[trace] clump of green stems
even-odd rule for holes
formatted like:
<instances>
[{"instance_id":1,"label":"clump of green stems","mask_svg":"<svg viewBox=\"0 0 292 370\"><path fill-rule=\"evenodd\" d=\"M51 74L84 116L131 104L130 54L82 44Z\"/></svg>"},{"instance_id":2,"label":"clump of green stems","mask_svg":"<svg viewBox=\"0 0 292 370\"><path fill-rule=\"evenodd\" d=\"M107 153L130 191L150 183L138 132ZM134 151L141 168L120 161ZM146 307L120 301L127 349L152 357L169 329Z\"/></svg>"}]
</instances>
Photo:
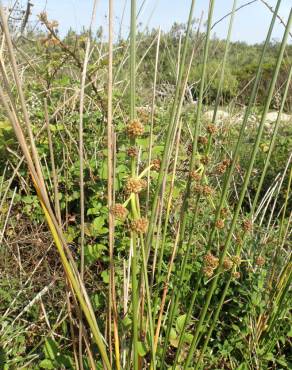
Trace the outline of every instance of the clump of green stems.
<instances>
[{"instance_id":1,"label":"clump of green stems","mask_svg":"<svg viewBox=\"0 0 292 370\"><path fill-rule=\"evenodd\" d=\"M114 43L113 30L114 2L109 0L108 82L107 89L107 150L108 186L107 190L109 237L109 283L107 309L107 324L104 337L98 325L84 282L84 203L83 162L84 158L83 137L83 103L87 64L90 52L90 37L88 40L81 81L79 148L81 200L81 268L79 272L68 246L61 225L56 176L54 180L56 202L52 202L47 190L19 75L18 67L4 9L0 4L0 17L9 65L12 71L13 82L8 80L6 67L1 54L0 69L3 82L0 87L0 98L16 136L65 271L67 287L73 294L79 321L79 360L82 367L82 342L86 343L86 349L92 368L96 368L91 350L91 340L97 345L103 368L108 369L166 369L170 364L175 368L179 365L185 344L184 339L194 315L200 289L207 287L203 304L199 310L191 341L186 351L186 357L180 368L202 369L204 357L212 335L220 321L220 314L229 292L237 266L233 265L218 298L214 297L224 271L223 263L231 248L232 239L237 228L262 137L267 114L271 104L278 76L283 61L292 20L292 12L290 12L271 78L263 110L238 196L219 256L219 263L211 280L205 283L202 264L192 288L185 273L192 253L194 237L201 233L195 228L199 217L200 194L195 196L195 207L191 209L192 193L192 181L191 173L199 168L201 177L200 184L204 185L207 180L206 167L200 167L198 139L202 131L203 101L208 92L207 71L215 0L210 0L206 28L206 32L192 48L192 52L188 57L188 52L192 39L192 24L196 2L192 0L183 42L177 61L177 78L163 140L163 150L158 177L153 186L150 174L152 170L151 165L152 147L155 143L154 130L154 118L160 38L161 32L158 33L153 88L148 166L140 173L139 163L134 155L130 160L129 177L140 178L147 176L147 194L146 207L142 206L139 194L131 193L124 205L129 208L131 221L146 217L149 222L147 234L129 230L129 264L131 304L127 311L131 319L131 330L123 333L119 321L122 304L116 294L115 263L115 218L110 211L115 203L115 178L116 140L114 120L113 101L114 82L122 67L123 61L118 67L114 78ZM191 129L192 147L185 187L180 195L181 201L176 229L177 235L171 239L170 258L166 252L174 185L184 125L182 109L190 71L196 55L203 48L203 57L198 102L194 114L194 123ZM244 113L236 143L230 154L230 165L224 176L222 186L213 203L215 212L204 246L204 253L212 251L220 238L216 225L223 207L228 207L234 175L249 118L254 108L268 47L281 4L278 0L274 10L253 83L249 101ZM291 253L269 294L275 304L268 305L265 313L258 317L256 339L262 353L266 353L274 346L273 333L276 329L276 321L288 312L289 302L288 295L291 282ZM137 97L137 11L136 0L131 0L131 8L129 44L129 111L127 115L131 122L137 119L136 105ZM292 70L291 65L277 119L270 140L265 163L249 214L244 215L251 223L255 222L261 192L273 152L281 119L291 80ZM178 340L174 360L168 358L171 331L183 304L183 291L178 287L184 284L191 286L191 297ZM237 9L237 0L234 0L230 18L213 117L210 123L216 125L224 81L232 31ZM275 268L280 250L287 238L290 221L285 225L292 176L290 168L288 187L279 225L277 245L268 277L271 283L275 277ZM247 244L248 234L245 229L241 233L241 243L237 244L233 255L239 258L246 251L250 258L254 257ZM203 154L207 157L212 152L213 134L209 133L208 142ZM54 168L54 156L50 131L47 123L51 161ZM149 353L144 360L139 350L143 341ZM129 146L138 147L136 137L130 137ZM171 176L168 176L172 155L174 160ZM18 100L14 99L13 86L15 82ZM151 267L149 263L154 253L156 262ZM48 124L47 100L45 101L46 120ZM169 261L166 271L162 267Z\"/></svg>"}]
</instances>

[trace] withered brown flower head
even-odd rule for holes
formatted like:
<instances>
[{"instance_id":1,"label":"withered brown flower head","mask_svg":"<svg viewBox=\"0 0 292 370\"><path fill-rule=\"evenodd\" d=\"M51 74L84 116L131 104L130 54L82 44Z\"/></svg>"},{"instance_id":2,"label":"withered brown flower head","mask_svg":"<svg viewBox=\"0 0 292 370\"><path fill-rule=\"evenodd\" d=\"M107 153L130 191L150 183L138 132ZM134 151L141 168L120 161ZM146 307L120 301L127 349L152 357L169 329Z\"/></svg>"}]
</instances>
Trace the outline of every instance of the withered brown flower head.
<instances>
[{"instance_id":1,"label":"withered brown flower head","mask_svg":"<svg viewBox=\"0 0 292 370\"><path fill-rule=\"evenodd\" d=\"M239 279L241 276L240 272L236 271L234 271L232 275L235 279Z\"/></svg>"},{"instance_id":2,"label":"withered brown flower head","mask_svg":"<svg viewBox=\"0 0 292 370\"><path fill-rule=\"evenodd\" d=\"M234 264L238 266L241 264L241 260L240 256L232 256L231 258Z\"/></svg>"},{"instance_id":3,"label":"withered brown flower head","mask_svg":"<svg viewBox=\"0 0 292 370\"><path fill-rule=\"evenodd\" d=\"M129 122L126 127L126 131L129 137L133 138L141 136L144 132L144 126L141 121L140 121L136 119Z\"/></svg>"},{"instance_id":4,"label":"withered brown flower head","mask_svg":"<svg viewBox=\"0 0 292 370\"><path fill-rule=\"evenodd\" d=\"M255 262L257 266L262 267L265 263L265 258L261 256L259 256L257 257Z\"/></svg>"},{"instance_id":5,"label":"withered brown flower head","mask_svg":"<svg viewBox=\"0 0 292 370\"><path fill-rule=\"evenodd\" d=\"M225 207L221 209L220 212L220 213L222 217L226 217L227 216L229 212L227 208Z\"/></svg>"},{"instance_id":6,"label":"withered brown flower head","mask_svg":"<svg viewBox=\"0 0 292 370\"><path fill-rule=\"evenodd\" d=\"M215 227L219 229L223 229L225 225L224 222L224 220L222 219L218 219L215 223Z\"/></svg>"},{"instance_id":7,"label":"withered brown flower head","mask_svg":"<svg viewBox=\"0 0 292 370\"><path fill-rule=\"evenodd\" d=\"M222 163L224 162L219 163L216 167L216 172L219 174L224 174L226 172L227 166Z\"/></svg>"},{"instance_id":8,"label":"withered brown flower head","mask_svg":"<svg viewBox=\"0 0 292 370\"><path fill-rule=\"evenodd\" d=\"M147 183L145 180L136 178L129 178L126 183L125 187L125 191L128 193L139 193L146 188L147 184Z\"/></svg>"},{"instance_id":9,"label":"withered brown flower head","mask_svg":"<svg viewBox=\"0 0 292 370\"><path fill-rule=\"evenodd\" d=\"M202 270L205 277L210 278L212 277L214 273L214 269L213 268L209 266L207 266L203 267L203 270Z\"/></svg>"},{"instance_id":10,"label":"withered brown flower head","mask_svg":"<svg viewBox=\"0 0 292 370\"><path fill-rule=\"evenodd\" d=\"M228 160L227 158L223 160L222 163L223 164L228 167L229 166L231 162L229 158Z\"/></svg>"},{"instance_id":11,"label":"withered brown flower head","mask_svg":"<svg viewBox=\"0 0 292 370\"><path fill-rule=\"evenodd\" d=\"M227 258L224 258L223 265L223 269L227 271L228 270L230 270L233 266L233 262L229 257L225 257Z\"/></svg>"},{"instance_id":12,"label":"withered brown flower head","mask_svg":"<svg viewBox=\"0 0 292 370\"><path fill-rule=\"evenodd\" d=\"M159 171L161 166L161 162L160 159L154 159L151 161L152 169L153 170L158 172Z\"/></svg>"},{"instance_id":13,"label":"withered brown flower head","mask_svg":"<svg viewBox=\"0 0 292 370\"><path fill-rule=\"evenodd\" d=\"M210 124L208 125L207 125L206 129L209 134L213 135L217 133L217 129L215 125L211 124Z\"/></svg>"},{"instance_id":14,"label":"withered brown flower head","mask_svg":"<svg viewBox=\"0 0 292 370\"><path fill-rule=\"evenodd\" d=\"M213 194L214 190L209 186L208 185L204 185L202 191L204 196L208 196Z\"/></svg>"},{"instance_id":15,"label":"withered brown flower head","mask_svg":"<svg viewBox=\"0 0 292 370\"><path fill-rule=\"evenodd\" d=\"M111 209L111 211L116 218L123 220L127 217L128 213L128 211L122 204L116 203Z\"/></svg>"},{"instance_id":16,"label":"withered brown flower head","mask_svg":"<svg viewBox=\"0 0 292 370\"><path fill-rule=\"evenodd\" d=\"M243 220L242 226L245 232L250 232L252 229L252 222L249 220L245 220L244 222Z\"/></svg>"},{"instance_id":17,"label":"withered brown flower head","mask_svg":"<svg viewBox=\"0 0 292 370\"><path fill-rule=\"evenodd\" d=\"M127 155L132 158L137 157L138 153L138 149L136 147L132 146L131 148L130 146L127 150Z\"/></svg>"},{"instance_id":18,"label":"withered brown flower head","mask_svg":"<svg viewBox=\"0 0 292 370\"><path fill-rule=\"evenodd\" d=\"M201 157L200 162L205 165L208 165L210 161L210 159L208 155L205 155Z\"/></svg>"},{"instance_id":19,"label":"withered brown flower head","mask_svg":"<svg viewBox=\"0 0 292 370\"><path fill-rule=\"evenodd\" d=\"M199 136L198 138L198 142L203 145L207 145L208 142L208 138L205 136Z\"/></svg>"},{"instance_id":20,"label":"withered brown flower head","mask_svg":"<svg viewBox=\"0 0 292 370\"><path fill-rule=\"evenodd\" d=\"M210 252L206 254L203 259L204 261L204 266L207 266L212 268L213 269L217 268L219 263L219 259L213 255Z\"/></svg>"},{"instance_id":21,"label":"withered brown flower head","mask_svg":"<svg viewBox=\"0 0 292 370\"><path fill-rule=\"evenodd\" d=\"M194 186L194 191L199 194L203 194L203 186L201 185L196 183Z\"/></svg>"},{"instance_id":22,"label":"withered brown flower head","mask_svg":"<svg viewBox=\"0 0 292 370\"><path fill-rule=\"evenodd\" d=\"M136 232L137 233L146 233L148 228L148 220L145 218L139 218L141 219L133 220L131 223L131 227L132 231Z\"/></svg>"},{"instance_id":23,"label":"withered brown flower head","mask_svg":"<svg viewBox=\"0 0 292 370\"><path fill-rule=\"evenodd\" d=\"M195 171L191 171L190 173L190 177L195 181L199 181L201 179L201 175L197 172Z\"/></svg>"}]
</instances>

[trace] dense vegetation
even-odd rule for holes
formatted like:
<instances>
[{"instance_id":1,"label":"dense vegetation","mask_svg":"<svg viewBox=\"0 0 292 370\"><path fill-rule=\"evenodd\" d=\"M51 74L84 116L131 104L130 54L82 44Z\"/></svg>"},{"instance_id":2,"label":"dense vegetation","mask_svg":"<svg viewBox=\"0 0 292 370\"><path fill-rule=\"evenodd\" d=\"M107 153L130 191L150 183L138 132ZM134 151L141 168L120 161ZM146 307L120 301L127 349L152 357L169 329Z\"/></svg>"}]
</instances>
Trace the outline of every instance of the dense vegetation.
<instances>
[{"instance_id":1,"label":"dense vegetation","mask_svg":"<svg viewBox=\"0 0 292 370\"><path fill-rule=\"evenodd\" d=\"M189 21L184 25L175 24L169 32L136 30L135 1L132 0L131 33L128 39L105 40L102 28L93 37L87 30L80 34L71 31L63 39L58 36L58 23L49 19L44 12L39 17L41 25L38 30L15 20L21 10L15 9L7 20L1 4L0 102L0 369L287 369L291 368L291 264L291 128L292 93L291 88L291 13L281 42L272 42L268 31L266 41L258 46L218 39L211 33L214 1L210 0L208 22L203 26L195 19L191 8ZM280 0L271 15L271 31L276 19ZM277 113L269 119L270 110Z\"/></svg>"}]
</instances>

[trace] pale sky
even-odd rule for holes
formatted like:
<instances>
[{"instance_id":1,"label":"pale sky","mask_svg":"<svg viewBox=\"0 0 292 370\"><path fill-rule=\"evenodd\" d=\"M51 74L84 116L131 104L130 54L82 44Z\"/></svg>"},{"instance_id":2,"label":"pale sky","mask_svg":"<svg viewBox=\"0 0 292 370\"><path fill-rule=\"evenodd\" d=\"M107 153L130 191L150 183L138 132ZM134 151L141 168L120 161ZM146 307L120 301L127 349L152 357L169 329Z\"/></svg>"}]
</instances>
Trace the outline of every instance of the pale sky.
<instances>
[{"instance_id":1,"label":"pale sky","mask_svg":"<svg viewBox=\"0 0 292 370\"><path fill-rule=\"evenodd\" d=\"M30 0L34 5L33 10L34 16L44 10L47 11L49 19L57 20L60 24L59 28L61 35L64 35L70 27L78 31L84 26L88 28L93 4L93 0ZM164 30L168 30L174 22L185 22L187 21L191 0L137 0L137 9L143 3L145 3L143 10L139 18L145 28L146 24L150 28L160 26ZM262 42L265 38L271 18L272 14L262 2L259 0L254 3L242 9L236 14L232 37L234 41L240 40L250 43L255 43ZM126 5L122 28L124 37L128 34L129 28L129 10L130 0L113 0L115 11L115 33L118 34L121 22L124 6ZM108 0L97 0L97 15L95 25L96 28L102 25L106 30L107 24ZM232 10L233 0L216 0L213 23ZM204 10L205 18L208 11L208 0L197 0L195 7L195 18L199 18ZM287 20L292 4L292 0L282 0L282 2L279 13L283 21ZM226 36L229 18L217 25L214 31L218 37L225 38ZM284 29L278 20L273 35L273 39L280 40ZM237 0L237 7L238 7L252 0ZM265 0L274 8L277 0ZM20 0L20 3L26 4L27 0ZM3 3L8 3L12 0L4 0Z\"/></svg>"}]
</instances>

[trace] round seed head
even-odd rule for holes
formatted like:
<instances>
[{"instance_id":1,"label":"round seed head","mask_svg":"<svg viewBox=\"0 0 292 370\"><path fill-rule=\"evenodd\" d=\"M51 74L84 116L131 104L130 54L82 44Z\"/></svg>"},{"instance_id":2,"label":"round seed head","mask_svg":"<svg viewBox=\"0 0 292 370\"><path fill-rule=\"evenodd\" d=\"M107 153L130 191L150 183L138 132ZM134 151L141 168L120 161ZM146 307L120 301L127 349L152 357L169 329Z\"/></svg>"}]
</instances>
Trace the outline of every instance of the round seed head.
<instances>
[{"instance_id":1,"label":"round seed head","mask_svg":"<svg viewBox=\"0 0 292 370\"><path fill-rule=\"evenodd\" d=\"M136 147L132 146L131 148L130 146L127 150L127 155L132 158L137 157L138 153L138 149Z\"/></svg>"},{"instance_id":2,"label":"round seed head","mask_svg":"<svg viewBox=\"0 0 292 370\"><path fill-rule=\"evenodd\" d=\"M117 218L123 220L127 217L128 213L128 211L122 204L116 203L111 209L112 214Z\"/></svg>"},{"instance_id":3,"label":"round seed head","mask_svg":"<svg viewBox=\"0 0 292 370\"><path fill-rule=\"evenodd\" d=\"M213 269L217 268L219 263L219 259L210 253L207 253L204 257L204 265L205 267L209 267Z\"/></svg>"},{"instance_id":4,"label":"round seed head","mask_svg":"<svg viewBox=\"0 0 292 370\"><path fill-rule=\"evenodd\" d=\"M252 222L249 220L245 220L242 225L243 228L245 232L250 232L252 229Z\"/></svg>"},{"instance_id":5,"label":"round seed head","mask_svg":"<svg viewBox=\"0 0 292 370\"><path fill-rule=\"evenodd\" d=\"M265 263L265 258L261 256L259 256L257 257L255 262L257 266L262 267Z\"/></svg>"},{"instance_id":6,"label":"round seed head","mask_svg":"<svg viewBox=\"0 0 292 370\"><path fill-rule=\"evenodd\" d=\"M198 138L198 142L203 145L205 145L203 146L207 145L208 141L208 138L205 136L199 136Z\"/></svg>"},{"instance_id":7,"label":"round seed head","mask_svg":"<svg viewBox=\"0 0 292 370\"><path fill-rule=\"evenodd\" d=\"M146 233L146 232L148 228L148 220L145 218L139 218L141 219L133 220L131 223L131 227L132 231L136 232L137 233Z\"/></svg>"},{"instance_id":8,"label":"round seed head","mask_svg":"<svg viewBox=\"0 0 292 370\"><path fill-rule=\"evenodd\" d=\"M227 257L226 257L223 262L223 268L225 271L229 270L233 267L233 263L231 259Z\"/></svg>"},{"instance_id":9,"label":"round seed head","mask_svg":"<svg viewBox=\"0 0 292 370\"><path fill-rule=\"evenodd\" d=\"M222 217L226 217L227 216L229 212L227 208L222 208L220 211L220 213Z\"/></svg>"},{"instance_id":10,"label":"round seed head","mask_svg":"<svg viewBox=\"0 0 292 370\"><path fill-rule=\"evenodd\" d=\"M210 158L206 155L204 156L200 159L200 160L202 164L207 165L209 164L210 160Z\"/></svg>"},{"instance_id":11,"label":"round seed head","mask_svg":"<svg viewBox=\"0 0 292 370\"><path fill-rule=\"evenodd\" d=\"M242 276L241 275L240 272L236 271L235 270L232 274L233 278L238 279Z\"/></svg>"},{"instance_id":12,"label":"round seed head","mask_svg":"<svg viewBox=\"0 0 292 370\"><path fill-rule=\"evenodd\" d=\"M215 125L211 124L207 125L207 129L206 127L208 133L212 135L216 134L217 133L217 129Z\"/></svg>"},{"instance_id":13,"label":"round seed head","mask_svg":"<svg viewBox=\"0 0 292 370\"><path fill-rule=\"evenodd\" d=\"M222 162L218 164L216 168L216 172L221 175L222 174L224 174L226 172L227 166L222 163L224 162Z\"/></svg>"},{"instance_id":14,"label":"round seed head","mask_svg":"<svg viewBox=\"0 0 292 370\"><path fill-rule=\"evenodd\" d=\"M206 185L204 185L203 188L203 194L204 196L208 196L213 194L213 190L210 186Z\"/></svg>"},{"instance_id":15,"label":"round seed head","mask_svg":"<svg viewBox=\"0 0 292 370\"><path fill-rule=\"evenodd\" d=\"M230 160L229 159L225 159L222 161L223 162L221 163L227 167L230 165Z\"/></svg>"},{"instance_id":16,"label":"round seed head","mask_svg":"<svg viewBox=\"0 0 292 370\"><path fill-rule=\"evenodd\" d=\"M225 225L224 222L224 220L222 219L218 219L215 224L215 227L218 229L223 229Z\"/></svg>"},{"instance_id":17,"label":"round seed head","mask_svg":"<svg viewBox=\"0 0 292 370\"><path fill-rule=\"evenodd\" d=\"M199 181L201 179L201 175L197 172L195 171L191 171L190 173L190 177L195 181Z\"/></svg>"},{"instance_id":18,"label":"round seed head","mask_svg":"<svg viewBox=\"0 0 292 370\"><path fill-rule=\"evenodd\" d=\"M153 170L158 172L159 171L161 166L161 162L160 159L153 159L151 163L152 167Z\"/></svg>"},{"instance_id":19,"label":"round seed head","mask_svg":"<svg viewBox=\"0 0 292 370\"><path fill-rule=\"evenodd\" d=\"M145 180L136 178L129 178L126 183L125 187L125 191L128 193L139 193L147 186L147 182Z\"/></svg>"},{"instance_id":20,"label":"round seed head","mask_svg":"<svg viewBox=\"0 0 292 370\"><path fill-rule=\"evenodd\" d=\"M133 138L141 136L144 132L144 126L141 121L140 121L136 119L129 122L126 127L126 131L129 137Z\"/></svg>"},{"instance_id":21,"label":"round seed head","mask_svg":"<svg viewBox=\"0 0 292 370\"><path fill-rule=\"evenodd\" d=\"M234 264L238 266L241 264L241 260L240 256L232 256L232 258L231 258Z\"/></svg>"},{"instance_id":22,"label":"round seed head","mask_svg":"<svg viewBox=\"0 0 292 370\"><path fill-rule=\"evenodd\" d=\"M203 186L199 184L196 183L194 186L194 191L198 194L203 194Z\"/></svg>"},{"instance_id":23,"label":"round seed head","mask_svg":"<svg viewBox=\"0 0 292 370\"><path fill-rule=\"evenodd\" d=\"M214 272L213 268L209 266L207 266L203 267L203 270L202 270L205 277L210 278L213 276Z\"/></svg>"}]
</instances>

